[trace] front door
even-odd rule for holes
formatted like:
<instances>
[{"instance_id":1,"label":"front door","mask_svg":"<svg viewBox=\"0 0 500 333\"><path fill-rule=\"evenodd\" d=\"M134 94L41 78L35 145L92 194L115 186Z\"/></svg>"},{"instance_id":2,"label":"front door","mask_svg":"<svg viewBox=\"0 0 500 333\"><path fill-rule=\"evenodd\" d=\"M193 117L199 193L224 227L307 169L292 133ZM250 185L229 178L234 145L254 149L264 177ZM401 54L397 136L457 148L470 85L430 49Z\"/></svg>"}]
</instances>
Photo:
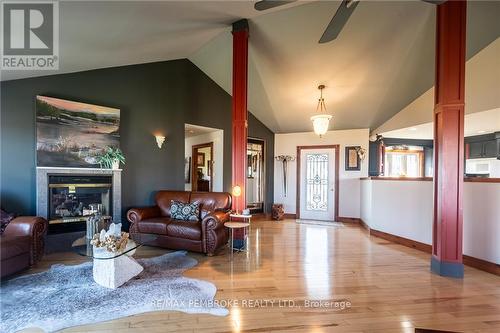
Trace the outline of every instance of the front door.
<instances>
[{"instance_id":1,"label":"front door","mask_svg":"<svg viewBox=\"0 0 500 333\"><path fill-rule=\"evenodd\" d=\"M327 149L302 149L300 155L300 218L316 220L333 221L335 208L334 206L335 162L335 148Z\"/></svg>"}]
</instances>

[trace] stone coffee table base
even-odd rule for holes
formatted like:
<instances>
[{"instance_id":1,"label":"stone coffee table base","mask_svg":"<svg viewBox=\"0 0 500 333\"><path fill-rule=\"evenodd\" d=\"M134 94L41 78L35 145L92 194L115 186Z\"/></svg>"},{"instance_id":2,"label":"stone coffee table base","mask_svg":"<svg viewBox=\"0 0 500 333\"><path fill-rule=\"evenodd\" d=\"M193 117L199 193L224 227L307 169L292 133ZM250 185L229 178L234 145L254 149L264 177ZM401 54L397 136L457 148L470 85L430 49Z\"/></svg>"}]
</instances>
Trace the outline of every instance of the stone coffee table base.
<instances>
[{"instance_id":1,"label":"stone coffee table base","mask_svg":"<svg viewBox=\"0 0 500 333\"><path fill-rule=\"evenodd\" d=\"M128 240L124 250L120 252L111 252L103 247L97 247L92 244L91 240L86 238L86 236L81 237L74 241L71 248L80 255L93 259L93 277L96 283L107 288L116 289L143 271L143 267L132 257L138 248L155 240L159 236L152 234L146 234L142 236L140 241Z\"/></svg>"},{"instance_id":2,"label":"stone coffee table base","mask_svg":"<svg viewBox=\"0 0 500 333\"><path fill-rule=\"evenodd\" d=\"M115 289L122 285L143 271L143 267L133 258L128 255L122 255L112 259L98 259L94 258L93 263L93 277L96 283L105 287Z\"/></svg>"}]
</instances>

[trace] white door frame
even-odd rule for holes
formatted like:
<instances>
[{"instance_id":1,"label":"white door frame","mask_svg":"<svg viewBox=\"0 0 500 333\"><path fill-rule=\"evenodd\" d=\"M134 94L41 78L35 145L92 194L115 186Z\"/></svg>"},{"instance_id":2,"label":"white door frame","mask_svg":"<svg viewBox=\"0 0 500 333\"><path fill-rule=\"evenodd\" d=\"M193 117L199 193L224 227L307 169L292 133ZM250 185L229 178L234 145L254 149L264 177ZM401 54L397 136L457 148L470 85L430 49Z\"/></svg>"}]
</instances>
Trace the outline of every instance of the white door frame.
<instances>
[{"instance_id":1,"label":"white door frame","mask_svg":"<svg viewBox=\"0 0 500 333\"><path fill-rule=\"evenodd\" d=\"M297 163L296 186L297 190L296 195L296 218L300 220L301 188L301 154L302 150L311 149L334 149L335 163L334 169L335 169L334 195L333 199L334 209L334 221L338 221L339 201L339 155L340 145L337 144L333 145L324 145L302 146L297 146L297 152L296 159Z\"/></svg>"}]
</instances>

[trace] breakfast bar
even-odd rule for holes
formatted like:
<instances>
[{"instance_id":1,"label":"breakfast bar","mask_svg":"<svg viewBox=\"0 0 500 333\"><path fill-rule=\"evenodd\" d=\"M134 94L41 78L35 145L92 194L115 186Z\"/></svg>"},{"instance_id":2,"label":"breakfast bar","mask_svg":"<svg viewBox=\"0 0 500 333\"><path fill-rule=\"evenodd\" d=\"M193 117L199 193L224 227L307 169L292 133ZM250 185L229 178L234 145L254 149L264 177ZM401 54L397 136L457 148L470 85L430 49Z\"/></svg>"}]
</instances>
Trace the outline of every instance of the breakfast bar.
<instances>
[{"instance_id":1,"label":"breakfast bar","mask_svg":"<svg viewBox=\"0 0 500 333\"><path fill-rule=\"evenodd\" d=\"M433 199L433 177L366 177L361 179L361 220L372 230L381 232L428 245L432 245ZM500 262L500 178L466 178L464 179L463 204L463 251L464 255L479 259L499 265Z\"/></svg>"}]
</instances>

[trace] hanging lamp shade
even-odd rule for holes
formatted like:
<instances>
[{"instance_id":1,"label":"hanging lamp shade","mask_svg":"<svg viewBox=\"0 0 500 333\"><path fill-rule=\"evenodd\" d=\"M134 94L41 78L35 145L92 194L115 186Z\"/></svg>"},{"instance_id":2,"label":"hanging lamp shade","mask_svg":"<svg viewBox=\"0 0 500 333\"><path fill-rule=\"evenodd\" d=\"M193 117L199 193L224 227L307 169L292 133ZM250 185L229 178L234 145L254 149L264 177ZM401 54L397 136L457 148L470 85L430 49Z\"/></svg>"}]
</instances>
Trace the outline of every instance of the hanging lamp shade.
<instances>
[{"instance_id":1,"label":"hanging lamp shade","mask_svg":"<svg viewBox=\"0 0 500 333\"><path fill-rule=\"evenodd\" d=\"M311 117L311 121L312 121L315 134L321 136L327 133L327 132L329 128L329 123L332 118L332 115L324 114L320 114Z\"/></svg>"},{"instance_id":2,"label":"hanging lamp shade","mask_svg":"<svg viewBox=\"0 0 500 333\"><path fill-rule=\"evenodd\" d=\"M318 88L320 91L320 97L318 103L317 110L318 114L313 116L310 118L313 124L313 128L315 133L321 137L326 134L329 128L329 124L331 119L332 119L332 115L326 113L326 108L323 96L322 97L322 92L325 87L324 85L320 85Z\"/></svg>"}]
</instances>

